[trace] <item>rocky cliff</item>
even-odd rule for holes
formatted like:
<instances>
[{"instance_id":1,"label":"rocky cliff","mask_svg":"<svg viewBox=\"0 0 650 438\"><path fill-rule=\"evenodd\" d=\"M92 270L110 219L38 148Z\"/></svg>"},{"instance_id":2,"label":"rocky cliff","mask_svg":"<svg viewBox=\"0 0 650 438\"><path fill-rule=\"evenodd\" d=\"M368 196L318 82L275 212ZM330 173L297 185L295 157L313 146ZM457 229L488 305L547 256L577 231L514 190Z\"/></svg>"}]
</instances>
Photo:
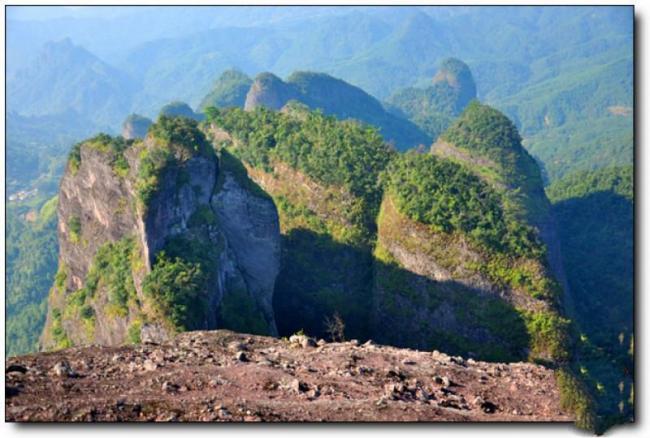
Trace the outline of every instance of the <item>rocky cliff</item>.
<instances>
[{"instance_id":1,"label":"rocky cliff","mask_svg":"<svg viewBox=\"0 0 650 438\"><path fill-rule=\"evenodd\" d=\"M561 407L559 388L552 370L529 363L486 363L440 353L399 349L368 342L325 343L299 335L286 340L221 331L184 333L167 342L135 346L74 348L57 352L9 358L6 369L6 420L12 422L41 421L73 422L108 421L256 422L263 421L411 421L570 422L574 417Z\"/></svg>"},{"instance_id":2,"label":"rocky cliff","mask_svg":"<svg viewBox=\"0 0 650 438\"><path fill-rule=\"evenodd\" d=\"M165 339L178 330L222 327L240 329L243 320L251 332L277 334L271 303L279 262L279 226L275 207L271 201L255 192L250 181L233 178L232 171L226 169L194 122L186 118L161 117L144 140L128 141L101 135L75 146L62 179L58 207L60 252L58 273L50 295L47 319L42 339L43 348L48 349L87 344L117 345L122 343Z\"/></svg>"},{"instance_id":3,"label":"rocky cliff","mask_svg":"<svg viewBox=\"0 0 650 438\"><path fill-rule=\"evenodd\" d=\"M375 327L391 327L380 340L398 345L413 343L421 348L434 345L447 351L473 355L492 360L538 359L564 361L567 357L567 320L561 316L561 276L554 272L555 242L547 237L552 224L548 201L544 194L540 172L534 161L521 146L519 135L511 122L496 110L473 102L432 148L433 155L408 154L394 161L378 220L375 314Z\"/></svg>"},{"instance_id":4,"label":"rocky cliff","mask_svg":"<svg viewBox=\"0 0 650 438\"><path fill-rule=\"evenodd\" d=\"M567 356L567 320L560 315L561 289L553 272L542 225L548 222L548 202L542 189L539 168L521 146L518 135L510 122L497 111L477 103L470 106L433 149L434 154L395 154L364 134L363 127L332 121L296 107L280 114L263 110L214 112L211 121L218 126L226 148L242 159L249 175L272 197L279 209L283 249L281 270L276 287L274 307L279 318L280 334L288 335L301 329L320 336L331 334L336 315L346 323L343 335L365 338L371 337L388 344L426 349L435 348L488 360L565 360ZM462 147L451 145L452 137L460 145L467 139L485 139L484 143Z\"/></svg>"},{"instance_id":5,"label":"rocky cliff","mask_svg":"<svg viewBox=\"0 0 650 438\"><path fill-rule=\"evenodd\" d=\"M565 311L571 317L573 304L572 297L563 267L556 222L548 199L545 193L540 169L533 157L522 147L520 135L512 122L504 115L488 106L473 102L431 148L431 153L451 160L472 168L474 172L496 190L502 192L510 214L532 225L546 248L545 262L564 292L560 297Z\"/></svg>"},{"instance_id":6,"label":"rocky cliff","mask_svg":"<svg viewBox=\"0 0 650 438\"><path fill-rule=\"evenodd\" d=\"M275 289L274 308L280 335L287 336L302 329L311 334L328 337L328 325L337 315L345 320L345 335L366 338L370 336L368 323L372 285L372 247L374 220L378 206L377 183L379 173L385 167L391 152L380 136L355 123L344 122L294 106L291 111L273 112L260 107L252 111L226 110L214 112L209 118L212 138L228 153L240 158L248 175L272 198L278 209L282 244L281 266ZM301 147L306 148L303 155L297 149Z\"/></svg>"}]
</instances>

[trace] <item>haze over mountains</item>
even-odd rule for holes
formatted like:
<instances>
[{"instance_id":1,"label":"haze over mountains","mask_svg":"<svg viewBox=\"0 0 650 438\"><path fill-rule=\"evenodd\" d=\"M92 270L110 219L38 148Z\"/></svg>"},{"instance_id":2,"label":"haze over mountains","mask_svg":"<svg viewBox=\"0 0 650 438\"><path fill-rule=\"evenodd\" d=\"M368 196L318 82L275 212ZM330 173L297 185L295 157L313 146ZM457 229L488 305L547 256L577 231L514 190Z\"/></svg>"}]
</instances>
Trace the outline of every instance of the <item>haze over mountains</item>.
<instances>
[{"instance_id":1,"label":"haze over mountains","mask_svg":"<svg viewBox=\"0 0 650 438\"><path fill-rule=\"evenodd\" d=\"M83 107L83 96L94 96L93 118L103 130L108 124L115 133L127 113L134 112L153 118L164 104L177 99L197 108L222 71L235 67L252 77L265 70L284 78L295 70L324 72L359 87L382 101L406 86L428 87L441 61L451 56L465 61L474 74L479 98L505 111L521 129L527 147L543 162L551 179L575 168L588 169L601 167L604 161L626 164L631 161L631 103L632 33L628 25L631 11L621 8L547 8L541 7L501 8L350 8L183 8L118 8L112 14L72 13L66 18L31 20L17 12L9 15L8 57L10 66L7 95L21 98L12 110L26 115ZM95 64L83 81L62 82L56 78L78 78L78 59ZM41 109L39 100L43 94L53 98ZM39 55L46 63L32 64ZM101 61L93 58L86 51L97 53ZM59 42L69 36L73 45ZM103 32L90 31L100 25ZM32 55L20 62L23 53ZM128 37L121 31L129 27ZM50 40L60 44L45 45ZM588 123L598 117L599 123Z\"/></svg>"},{"instance_id":2,"label":"haze over mountains","mask_svg":"<svg viewBox=\"0 0 650 438\"><path fill-rule=\"evenodd\" d=\"M633 97L632 8L618 7L354 7L184 8L176 7L24 9L8 8L7 147L7 355L45 348L97 343L111 345L169 336L180 330L216 328L286 336L303 329L310 335L326 337L338 317L345 321L345 335L403 347L442 350L486 360L536 360L569 371L561 380L564 402L581 422L603 426L631 418L633 406L632 246L633 242Z\"/></svg>"}]
</instances>

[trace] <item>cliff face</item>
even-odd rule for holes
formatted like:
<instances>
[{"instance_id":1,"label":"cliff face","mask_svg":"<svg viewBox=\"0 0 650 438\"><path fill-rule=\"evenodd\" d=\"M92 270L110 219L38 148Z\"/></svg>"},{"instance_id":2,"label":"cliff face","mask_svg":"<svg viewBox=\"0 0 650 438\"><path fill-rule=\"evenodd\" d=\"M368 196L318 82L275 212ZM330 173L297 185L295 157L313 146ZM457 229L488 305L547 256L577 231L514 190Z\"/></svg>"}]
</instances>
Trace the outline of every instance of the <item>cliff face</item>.
<instances>
[{"instance_id":1,"label":"cliff face","mask_svg":"<svg viewBox=\"0 0 650 438\"><path fill-rule=\"evenodd\" d=\"M264 111L225 111L214 113L213 135L244 162L248 173L273 199L279 211L282 240L282 264L275 290L274 306L281 336L303 329L309 334L376 339L386 344L423 349L437 349L487 360L566 360L566 320L559 315L558 302L561 290L551 270L549 253L543 243L544 231L540 225L548 219L548 203L542 190L539 169L519 143L517 131L505 117L488 107L472 104L446 136L458 144L447 143L444 155L436 147L433 154L394 154L371 137L357 136L364 128L331 120L297 109L280 113ZM337 332L337 317L346 325ZM275 126L284 126L286 131L274 132ZM341 155L346 157L345 166L341 168ZM471 144L477 137L484 143ZM465 147L462 139L471 140Z\"/></svg>"},{"instance_id":2,"label":"cliff face","mask_svg":"<svg viewBox=\"0 0 650 438\"><path fill-rule=\"evenodd\" d=\"M240 185L232 172L225 171L222 189L212 199L211 204L217 216L220 227L231 248L247 290L258 302L271 335L278 335L272 304L275 283L280 267L280 234L278 214L274 204L269 198L252 195L250 191Z\"/></svg>"},{"instance_id":3,"label":"cliff face","mask_svg":"<svg viewBox=\"0 0 650 438\"><path fill-rule=\"evenodd\" d=\"M250 316L250 331L273 334L277 332L270 303L279 263L279 228L277 214L272 202L237 184L226 169L220 169L220 162L192 121L176 118L166 120L168 131L158 121L156 134L151 134L143 141L127 142L101 135L75 147L62 180L58 207L60 252L58 274L50 295L48 315L42 339L43 349L88 344L114 345L142 340L163 340L177 330L224 327L239 329L240 313ZM184 131L185 137L167 138L166 133ZM195 138L187 144L180 144L191 136ZM233 301L245 308L236 310Z\"/></svg>"},{"instance_id":4,"label":"cliff face","mask_svg":"<svg viewBox=\"0 0 650 438\"><path fill-rule=\"evenodd\" d=\"M537 230L538 237L546 247L545 261L552 274L561 286L564 312L571 316L573 306L570 289L564 272L556 222L549 202L544 191L543 182L540 169L534 159L521 145L521 137L512 123L502 113L474 101L448 131L432 146L431 153L471 167L475 173L495 189L504 193L513 215L527 222ZM501 131L494 128L501 125Z\"/></svg>"},{"instance_id":5,"label":"cliff face","mask_svg":"<svg viewBox=\"0 0 650 438\"><path fill-rule=\"evenodd\" d=\"M391 195L386 195L383 201L378 220L377 242L375 252L373 304L373 335L381 342L424 349L435 348L454 354L464 354L485 360L526 360L534 347L524 314L548 311L549 305L546 301L532 297L523 287L516 287L490 274L489 267L496 262L464 233L442 233L432 230L431 226L412 219L402 212ZM514 270L531 268L532 273L542 267L529 260L516 260L506 268ZM544 278L543 269L539 278ZM534 354L546 355L541 351Z\"/></svg>"},{"instance_id":6,"label":"cliff face","mask_svg":"<svg viewBox=\"0 0 650 438\"><path fill-rule=\"evenodd\" d=\"M451 352L464 353L470 351L476 356L493 360L535 358L550 360L566 358L566 321L560 315L563 280L562 273L555 270L558 256L549 204L544 194L539 167L521 146L519 136L511 122L497 111L476 102L471 104L432 148L433 155L405 156L389 171L391 179L379 215L376 257L374 325L392 329L381 331L382 341L402 345L413 343L421 348L435 346ZM553 329L543 329L544 323Z\"/></svg>"},{"instance_id":7,"label":"cliff face","mask_svg":"<svg viewBox=\"0 0 650 438\"><path fill-rule=\"evenodd\" d=\"M319 336L328 336L326 322L338 314L347 321L347 335L366 339L370 334L367 329L368 305L370 301L372 257L369 249L345 242L344 232L355 233L358 227L349 221L348 212L359 208L359 199L338 187L329 187L281 162L276 162L270 172L248 166L249 175L273 198L278 207L281 227L282 254L280 271L277 279L273 304L277 315L280 334L287 336L300 330Z\"/></svg>"}]
</instances>

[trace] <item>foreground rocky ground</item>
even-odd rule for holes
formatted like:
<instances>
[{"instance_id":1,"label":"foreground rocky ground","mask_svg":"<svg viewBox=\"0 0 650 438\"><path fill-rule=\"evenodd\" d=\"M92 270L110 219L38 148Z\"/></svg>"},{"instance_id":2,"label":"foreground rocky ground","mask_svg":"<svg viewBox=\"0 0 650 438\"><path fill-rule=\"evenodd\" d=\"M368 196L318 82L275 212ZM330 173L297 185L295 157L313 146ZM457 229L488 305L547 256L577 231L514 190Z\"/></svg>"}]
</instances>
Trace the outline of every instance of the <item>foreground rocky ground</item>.
<instances>
[{"instance_id":1,"label":"foreground rocky ground","mask_svg":"<svg viewBox=\"0 0 650 438\"><path fill-rule=\"evenodd\" d=\"M183 333L171 343L116 347L88 347L9 358L6 367L6 421L572 421L571 417L559 408L559 393L551 370L528 363L503 364L479 362L434 352L421 352L366 343L316 343L305 336L295 336L288 340L239 334L227 331Z\"/></svg>"}]
</instances>

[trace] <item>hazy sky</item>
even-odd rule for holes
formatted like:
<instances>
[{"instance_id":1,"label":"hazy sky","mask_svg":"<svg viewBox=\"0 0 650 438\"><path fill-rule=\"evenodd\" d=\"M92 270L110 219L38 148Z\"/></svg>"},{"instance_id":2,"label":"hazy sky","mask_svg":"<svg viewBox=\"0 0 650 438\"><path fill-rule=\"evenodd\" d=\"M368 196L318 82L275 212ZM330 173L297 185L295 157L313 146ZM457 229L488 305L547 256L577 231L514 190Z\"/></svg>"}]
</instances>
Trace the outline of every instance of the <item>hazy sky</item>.
<instances>
[{"instance_id":1,"label":"hazy sky","mask_svg":"<svg viewBox=\"0 0 650 438\"><path fill-rule=\"evenodd\" d=\"M7 19L14 20L46 20L60 18L89 18L94 17L98 18L115 17L128 11L128 7L101 7L95 6L91 7L77 6L7 6L6 13Z\"/></svg>"}]
</instances>

